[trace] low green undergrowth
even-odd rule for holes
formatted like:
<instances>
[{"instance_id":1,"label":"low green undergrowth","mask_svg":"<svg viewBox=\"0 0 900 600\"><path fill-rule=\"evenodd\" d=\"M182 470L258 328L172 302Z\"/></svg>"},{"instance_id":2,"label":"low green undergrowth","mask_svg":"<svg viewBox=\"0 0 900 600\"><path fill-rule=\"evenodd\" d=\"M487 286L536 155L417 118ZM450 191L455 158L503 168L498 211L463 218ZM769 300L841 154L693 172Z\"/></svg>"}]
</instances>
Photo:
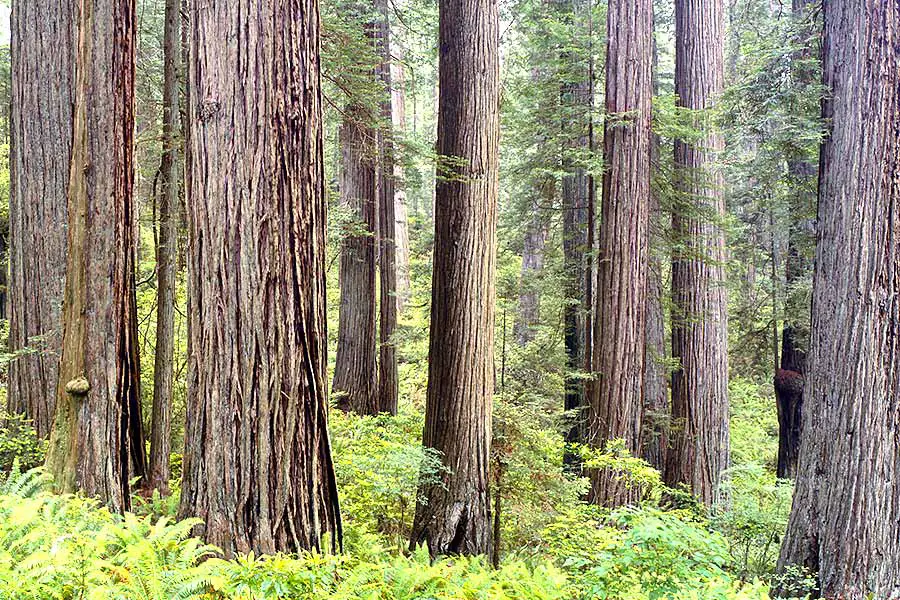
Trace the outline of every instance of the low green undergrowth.
<instances>
[{"instance_id":1,"label":"low green undergrowth","mask_svg":"<svg viewBox=\"0 0 900 600\"><path fill-rule=\"evenodd\" d=\"M424 548L408 555L383 547L384 535L350 526L352 542L347 553L338 556L312 553L302 555L246 556L224 561L217 549L189 536L195 520L176 521L150 516L114 515L90 499L49 494L47 477L38 470L22 474L16 468L0 485L0 599L164 600L176 598L202 600L441 600L478 599L496 600L613 599L629 600L684 599L761 600L767 597L761 585L740 585L728 575L729 555L721 537L674 514L648 508L608 512L581 503L563 512L541 532L541 545L535 552L510 553L497 570L479 558L454 557L431 563Z\"/></svg>"}]
</instances>

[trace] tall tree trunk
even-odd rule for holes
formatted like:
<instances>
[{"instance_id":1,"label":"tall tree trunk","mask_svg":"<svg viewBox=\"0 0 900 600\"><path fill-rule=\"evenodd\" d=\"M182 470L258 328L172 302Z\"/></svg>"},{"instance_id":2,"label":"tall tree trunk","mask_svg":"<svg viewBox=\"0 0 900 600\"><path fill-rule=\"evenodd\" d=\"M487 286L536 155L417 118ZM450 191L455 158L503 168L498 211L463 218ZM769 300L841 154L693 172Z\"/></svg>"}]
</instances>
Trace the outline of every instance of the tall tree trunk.
<instances>
[{"instance_id":1,"label":"tall tree trunk","mask_svg":"<svg viewBox=\"0 0 900 600\"><path fill-rule=\"evenodd\" d=\"M716 164L718 154L724 147L723 137L713 130L708 112L723 90L724 11L721 0L676 0L676 91L679 106L695 111L706 111L695 119L695 126L708 130L704 140L694 143L677 139L675 144L678 202L672 224L679 243L673 253L672 274L672 353L681 363L672 376L672 427L665 479L669 485L684 483L709 507L717 499L723 471L729 466L727 316L727 300L724 269L725 251L721 220L725 212L722 175Z\"/></svg>"},{"instance_id":2,"label":"tall tree trunk","mask_svg":"<svg viewBox=\"0 0 900 600\"><path fill-rule=\"evenodd\" d=\"M563 247L566 301L564 307L564 339L567 373L565 383L564 409L574 417L566 433L566 441L572 445L585 441L584 408L585 379L579 375L586 370L587 316L590 311L586 297L590 266L589 254L588 219L592 180L578 156L590 152L590 122L592 118L592 88L589 69L586 64L577 63L568 67L581 75L577 81L563 83L560 90L564 113L562 125L563 137L568 141L562 153L562 166L564 173L561 184ZM577 0L570 3L562 2L562 10L574 12L572 30L590 34L585 13L590 10L590 5ZM567 469L579 470L580 461L574 453L567 452L564 458ZM573 63L578 57L564 52L561 58L564 63Z\"/></svg>"},{"instance_id":3,"label":"tall tree trunk","mask_svg":"<svg viewBox=\"0 0 900 600\"><path fill-rule=\"evenodd\" d=\"M62 335L61 308L65 284L67 209L66 193L68 182L72 141L77 3L52 0L17 0L12 3L11 23L11 94L10 208L9 351L14 354L29 350L11 362L9 368L9 407L11 412L24 414L32 419L39 437L48 438L52 426L58 382L59 354Z\"/></svg>"},{"instance_id":4,"label":"tall tree trunk","mask_svg":"<svg viewBox=\"0 0 900 600\"><path fill-rule=\"evenodd\" d=\"M439 451L448 470L438 483L423 481L420 485L421 502L417 505L411 541L413 546L427 542L432 555L457 554L490 554L492 543L490 511L489 474L494 366L493 362L499 126L499 21L497 0L440 0L440 87L437 146L441 174L436 186L435 237L428 389L423 446Z\"/></svg>"},{"instance_id":5,"label":"tall tree trunk","mask_svg":"<svg viewBox=\"0 0 900 600\"><path fill-rule=\"evenodd\" d=\"M594 354L593 350L595 329L594 325L596 304L594 300L597 281L596 240L596 184L593 172L588 168L587 173L586 237L586 247L584 277L585 300L584 347L584 372L594 374ZM590 159L594 157L595 145L593 113L595 90L595 67L593 41L593 22L594 2L586 2L589 44L588 49L588 92L589 102L587 148Z\"/></svg>"},{"instance_id":6,"label":"tall tree trunk","mask_svg":"<svg viewBox=\"0 0 900 600\"><path fill-rule=\"evenodd\" d=\"M810 265L804 254L804 246L809 245L811 226L807 217L815 203L810 182L814 179L817 169L814 162L798 155L788 159L788 172L794 189L785 270L785 281L788 293L785 309L785 321L782 331L780 368L776 373L774 383L779 423L779 442L777 464L777 476L781 478L796 478L802 428L803 380L806 370L806 334L796 325L797 316L808 310L808 304L792 301L791 289L809 272ZM808 42L795 54L794 85L801 87L814 84L803 65L814 53ZM793 0L792 7L794 19L801 32L801 41L809 35L808 28L801 25L808 16L805 11L809 0Z\"/></svg>"},{"instance_id":7,"label":"tall tree trunk","mask_svg":"<svg viewBox=\"0 0 900 600\"><path fill-rule=\"evenodd\" d=\"M376 272L377 145L376 132L363 124L372 118L362 106L354 105L347 108L347 115L341 126L340 141L342 152L340 188L342 202L356 220L343 239L340 262L340 298L338 341L332 393L336 396L338 409L374 416L378 411L376 356Z\"/></svg>"},{"instance_id":8,"label":"tall tree trunk","mask_svg":"<svg viewBox=\"0 0 900 600\"><path fill-rule=\"evenodd\" d=\"M540 294L537 279L543 269L544 261L544 248L548 232L541 209L541 202L551 202L555 191L553 181L542 181L539 189L534 191L535 196L530 208L530 215L524 235L522 261L519 288L518 309L514 326L514 336L519 345L525 345L534 339L535 327L540 323Z\"/></svg>"},{"instance_id":9,"label":"tall tree trunk","mask_svg":"<svg viewBox=\"0 0 900 600\"><path fill-rule=\"evenodd\" d=\"M647 290L645 335L646 339L644 370L645 375L642 428L642 458L661 472L665 469L669 407L667 378L665 338L665 317L663 305L663 264L661 257L662 251L656 248L656 242L663 239L663 212L660 205L658 192L651 187L650 222L650 252ZM651 131L651 169L659 170L661 140L657 133ZM653 44L653 94L658 96L658 53L655 38Z\"/></svg>"},{"instance_id":10,"label":"tall tree trunk","mask_svg":"<svg viewBox=\"0 0 900 600\"><path fill-rule=\"evenodd\" d=\"M403 163L395 158L394 163L395 203L395 234L397 281L397 293L398 311L402 310L410 295L410 248L408 218L407 198L403 183ZM391 62L392 90L392 124L395 137L404 133L406 126L405 97L405 72L402 62ZM402 51L392 46L391 53L402 60Z\"/></svg>"},{"instance_id":11,"label":"tall tree trunk","mask_svg":"<svg viewBox=\"0 0 900 600\"><path fill-rule=\"evenodd\" d=\"M162 186L159 201L159 235L157 249L157 315L155 360L148 484L149 489L156 489L162 494L168 494L172 399L173 395L176 276L178 248L179 194L182 172L178 165L179 131L179 69L181 54L180 25L181 0L166 0L164 36L163 135L164 146L160 169Z\"/></svg>"},{"instance_id":12,"label":"tall tree trunk","mask_svg":"<svg viewBox=\"0 0 900 600\"><path fill-rule=\"evenodd\" d=\"M645 349L645 318L649 255L648 234L650 202L653 8L651 0L612 0L609 5L607 19L606 106L603 189L599 237L598 282L596 305L594 364L598 379L590 386L589 439L592 446L602 448L609 441L623 439L629 451L636 456L640 455ZM605 505L620 505L634 500L637 490L610 468L592 472L592 501Z\"/></svg>"},{"instance_id":13,"label":"tall tree trunk","mask_svg":"<svg viewBox=\"0 0 900 600\"><path fill-rule=\"evenodd\" d=\"M821 149L817 240L810 344L799 468L792 511L778 564L782 572L788 565L801 565L816 573L819 587L817 596L850 600L900 596L900 486L900 353L896 331L900 315L900 212L897 208L900 197L900 6L897 2L826 0L824 7L824 82L828 93L823 104L823 116L832 128Z\"/></svg>"},{"instance_id":14,"label":"tall tree trunk","mask_svg":"<svg viewBox=\"0 0 900 600\"><path fill-rule=\"evenodd\" d=\"M46 463L61 492L80 491L102 500L114 511L128 510L130 503L129 479L132 473L141 477L146 463L141 429L136 309L134 273L135 249L133 218L133 144L135 9L134 0L82 0L79 15L73 145L68 190L68 254L62 315L63 329L56 414Z\"/></svg>"},{"instance_id":15,"label":"tall tree trunk","mask_svg":"<svg viewBox=\"0 0 900 600\"><path fill-rule=\"evenodd\" d=\"M384 124L378 135L379 149L378 189L379 223L379 273L380 277L379 328L379 370L377 411L390 414L397 414L399 389L397 358L393 337L397 325L398 303L397 283L396 206L394 170L395 161L393 125L393 102L391 68L392 59L391 54L389 8L387 0L375 0L376 19L375 28L376 43L381 61L375 72L382 86L381 115Z\"/></svg>"},{"instance_id":16,"label":"tall tree trunk","mask_svg":"<svg viewBox=\"0 0 900 600\"><path fill-rule=\"evenodd\" d=\"M331 453L326 429L325 204L322 109L319 64L319 12L316 0L237 0L213 3L191 0L190 123L190 321L191 351L181 516L195 515L205 520L204 538L232 555L236 552L272 553L318 547L323 534L333 533L333 543L339 543L341 530Z\"/></svg>"}]
</instances>

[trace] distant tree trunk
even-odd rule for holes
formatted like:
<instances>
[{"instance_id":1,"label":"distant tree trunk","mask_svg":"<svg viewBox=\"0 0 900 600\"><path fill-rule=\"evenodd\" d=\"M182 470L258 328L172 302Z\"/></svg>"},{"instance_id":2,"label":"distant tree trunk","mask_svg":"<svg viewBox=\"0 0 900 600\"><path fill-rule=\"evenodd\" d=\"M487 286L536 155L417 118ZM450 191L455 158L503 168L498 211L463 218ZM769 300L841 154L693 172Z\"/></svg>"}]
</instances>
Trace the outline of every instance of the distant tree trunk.
<instances>
[{"instance_id":1,"label":"distant tree trunk","mask_svg":"<svg viewBox=\"0 0 900 600\"><path fill-rule=\"evenodd\" d=\"M817 575L819 588L814 596L852 600L897 598L900 593L900 486L900 390L897 324L900 320L900 217L900 99L900 6L896 2L828 0L824 3L824 82L827 90L822 113L831 130L821 149L817 238L810 345L799 468L792 511L778 564L781 571L791 565L804 566Z\"/></svg>"},{"instance_id":2,"label":"distant tree trunk","mask_svg":"<svg viewBox=\"0 0 900 600\"><path fill-rule=\"evenodd\" d=\"M586 245L584 278L585 300L585 317L584 330L585 334L584 351L584 371L589 374L594 374L593 358L595 307L595 290L597 282L596 245L596 184L593 172L588 168L587 173L587 185L586 226ZM588 124L588 153L590 158L594 157L595 145L593 115L595 88L595 71L593 43L593 2L588 2L586 6L590 44L588 48L589 57L588 84L589 103Z\"/></svg>"},{"instance_id":3,"label":"distant tree trunk","mask_svg":"<svg viewBox=\"0 0 900 600\"><path fill-rule=\"evenodd\" d=\"M460 554L490 554L492 545L489 473L494 366L493 362L499 126L499 22L497 0L440 0L440 87L437 146L441 174L436 186L434 262L428 391L423 446L442 452L443 463L450 468L440 483L422 482L419 492L425 501L417 504L411 542L413 546L427 542L431 555Z\"/></svg>"},{"instance_id":4,"label":"distant tree trunk","mask_svg":"<svg viewBox=\"0 0 900 600\"><path fill-rule=\"evenodd\" d=\"M178 254L178 231L181 172L178 162L179 132L179 86L178 75L181 55L180 36L180 0L166 0L164 38L163 131L163 152L160 169L161 177L161 193L159 197L159 235L157 249L157 316L153 399L150 446L150 465L147 485L164 495L168 494L172 399L173 395L175 314L176 259Z\"/></svg>"},{"instance_id":5,"label":"distant tree trunk","mask_svg":"<svg viewBox=\"0 0 900 600\"><path fill-rule=\"evenodd\" d=\"M372 416L378 412L376 357L376 274L377 146L376 131L362 124L371 117L362 106L348 106L346 117L341 125L340 138L342 157L340 188L342 202L356 220L343 240L340 261L340 298L338 341L332 393L336 396L338 409Z\"/></svg>"},{"instance_id":6,"label":"distant tree trunk","mask_svg":"<svg viewBox=\"0 0 900 600\"><path fill-rule=\"evenodd\" d=\"M557 124L547 118L554 114L558 98L541 94L533 110L534 114L531 118L535 129L532 141L538 148L532 171L528 177L526 203L520 210L523 223L521 263L518 287L518 303L512 332L518 346L524 346L534 340L537 327L540 323L540 308L541 300L540 279L544 266L544 249L548 233L545 208L554 205L556 193L556 179L547 167L556 159L556 148L551 148L548 143L552 138L546 134ZM531 70L530 81L536 90L546 85L547 73L546 59L542 54L542 50L536 42L545 39L549 34L547 28L539 25L531 34ZM547 12L555 8L553 0L540 0Z\"/></svg>"},{"instance_id":7,"label":"distant tree trunk","mask_svg":"<svg viewBox=\"0 0 900 600\"><path fill-rule=\"evenodd\" d=\"M586 324L590 309L587 304L586 295L590 267L588 229L588 210L591 193L592 180L584 166L574 155L590 151L590 124L592 108L592 89L589 70L586 64L578 64L583 76L580 81L563 83L560 91L563 108L572 115L571 119L564 116L562 120L563 137L568 141L563 151L561 192L564 270L565 274L564 339L567 372L565 384L564 409L573 415L573 421L566 432L565 441L573 445L585 441L584 408L585 379L578 374L585 371L586 362L585 351L587 341ZM589 10L580 2L574 2L575 14L573 30L585 29L582 12ZM567 452L564 459L567 469L578 471L580 462L575 454ZM577 60L573 54L563 53L561 58L565 63ZM563 10L571 11L573 7L563 4Z\"/></svg>"},{"instance_id":8,"label":"distant tree trunk","mask_svg":"<svg viewBox=\"0 0 900 600\"><path fill-rule=\"evenodd\" d=\"M785 264L785 282L788 290L781 344L781 364L774 381L779 422L779 443L777 463L777 476L781 478L796 478L802 428L803 381L806 370L806 332L800 331L795 322L799 314L808 310L808 304L792 302L790 290L807 274L810 268L809 261L805 258L803 247L808 244L811 229L806 216L815 202L810 187L817 170L815 163L802 157L791 157L788 161L788 172L795 191L791 208L791 224L788 233L788 246ZM796 55L795 86L815 85L807 71L800 66L814 54L807 43ZM794 20L800 24L806 16L805 11L809 0L793 0L792 7ZM809 34L806 27L800 27L804 38Z\"/></svg>"},{"instance_id":9,"label":"distant tree trunk","mask_svg":"<svg viewBox=\"0 0 900 600\"><path fill-rule=\"evenodd\" d=\"M525 345L534 339L535 327L540 323L540 292L536 281L544 267L544 248L548 232L540 206L542 202L548 201L547 196L552 197L554 193L553 182L542 182L542 189L535 191L536 195L530 209L530 217L524 234L521 272L520 276L517 318L514 325L514 335L518 345Z\"/></svg>"},{"instance_id":10,"label":"distant tree trunk","mask_svg":"<svg viewBox=\"0 0 900 600\"><path fill-rule=\"evenodd\" d=\"M144 476L145 460L141 424L134 269L135 253L133 218L133 144L135 8L133 0L99 0L80 3L79 14L73 144L68 191L68 253L62 317L63 329L56 414L47 459L48 468L61 492L81 491L104 502L116 512L130 508L130 475Z\"/></svg>"},{"instance_id":11,"label":"distant tree trunk","mask_svg":"<svg viewBox=\"0 0 900 600\"><path fill-rule=\"evenodd\" d=\"M672 225L679 242L672 261L672 356L681 363L672 376L672 425L665 480L670 485L685 483L708 507L717 499L722 473L729 466L727 316L727 300L724 269L725 251L721 219L725 212L722 175L716 164L718 152L723 149L723 139L719 133L709 130L704 140L693 144L680 139L675 142L678 201ZM724 11L721 0L676 0L676 93L679 105L691 110L704 111L712 107L723 90ZM709 129L711 119L701 115L694 125Z\"/></svg>"},{"instance_id":12,"label":"distant tree trunk","mask_svg":"<svg viewBox=\"0 0 900 600\"><path fill-rule=\"evenodd\" d=\"M640 456L645 350L645 317L648 274L651 155L650 139L651 131L653 12L652 0L611 0L607 14L606 123L604 138L604 175L599 240L599 272L596 305L594 364L598 379L590 386L589 441L593 447L602 448L610 441L622 438L633 455ZM610 468L592 472L591 499L598 504L616 506L635 500L637 491Z\"/></svg>"},{"instance_id":13,"label":"distant tree trunk","mask_svg":"<svg viewBox=\"0 0 900 600\"><path fill-rule=\"evenodd\" d=\"M782 330L780 367L776 372L774 381L779 425L779 440L776 475L780 478L796 478L801 441L804 379L806 371L806 353L804 349L806 340L801 339L802 332L792 321L786 320ZM808 261L803 257L800 238L806 235L804 224L797 222L792 225L789 234L785 271L787 288L798 282L809 269ZM792 162L788 164L792 177L798 180L811 178L817 169L810 162ZM808 308L788 305L795 312Z\"/></svg>"},{"instance_id":14,"label":"distant tree trunk","mask_svg":"<svg viewBox=\"0 0 900 600\"><path fill-rule=\"evenodd\" d=\"M324 534L333 533L333 543L339 543L341 530L331 453L326 429L325 204L322 109L319 64L319 12L316 0L237 0L213 3L191 0L190 127L190 321L191 351L181 516L196 515L205 521L204 538L232 556L237 552L289 552L318 547Z\"/></svg>"},{"instance_id":15,"label":"distant tree trunk","mask_svg":"<svg viewBox=\"0 0 900 600\"><path fill-rule=\"evenodd\" d=\"M410 249L408 219L407 198L403 184L403 164L397 159L395 150L394 172L395 192L395 235L397 278L397 291L398 311L402 310L410 295ZM392 61L391 65L392 83L392 124L395 135L402 135L406 127L405 96L405 74L402 63ZM402 58L402 53L400 49L392 47L392 54Z\"/></svg>"},{"instance_id":16,"label":"distant tree trunk","mask_svg":"<svg viewBox=\"0 0 900 600\"><path fill-rule=\"evenodd\" d=\"M642 458L661 472L665 469L669 407L667 378L665 338L665 318L663 304L662 262L660 258L661 251L655 251L654 241L662 239L662 228L663 212L660 206L658 193L651 186L650 207L650 249L646 307L646 342L644 368L645 377L642 428ZM651 131L651 169L659 169L661 141L659 134ZM658 60L657 45L653 40L653 92L655 97L659 92L658 81Z\"/></svg>"},{"instance_id":17,"label":"distant tree trunk","mask_svg":"<svg viewBox=\"0 0 900 600\"><path fill-rule=\"evenodd\" d=\"M399 387L397 357L393 337L397 324L398 305L397 272L395 169L393 122L393 96L392 92L390 26L388 0L375 0L376 21L374 30L377 48L381 60L375 72L382 86L381 114L384 128L378 133L379 151L378 180L379 232L379 273L380 277L379 328L379 370L377 411L397 415Z\"/></svg>"},{"instance_id":18,"label":"distant tree trunk","mask_svg":"<svg viewBox=\"0 0 900 600\"><path fill-rule=\"evenodd\" d=\"M16 354L28 348L35 350L13 360L9 366L9 407L11 412L24 414L32 420L39 436L47 439L52 426L58 382L59 354L62 335L61 308L64 293L67 237L67 190L71 156L76 32L76 3L52 0L17 0L12 3L11 23L11 146L10 150L9 351Z\"/></svg>"}]
</instances>

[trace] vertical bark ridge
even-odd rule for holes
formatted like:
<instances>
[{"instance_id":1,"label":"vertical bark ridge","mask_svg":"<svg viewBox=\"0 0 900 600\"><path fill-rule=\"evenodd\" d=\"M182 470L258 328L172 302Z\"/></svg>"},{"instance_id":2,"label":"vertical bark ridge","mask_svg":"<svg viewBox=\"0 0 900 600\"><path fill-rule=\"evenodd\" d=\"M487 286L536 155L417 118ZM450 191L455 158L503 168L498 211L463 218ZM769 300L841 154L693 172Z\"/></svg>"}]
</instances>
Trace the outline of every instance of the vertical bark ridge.
<instances>
[{"instance_id":1,"label":"vertical bark ridge","mask_svg":"<svg viewBox=\"0 0 900 600\"><path fill-rule=\"evenodd\" d=\"M684 483L707 505L711 507L719 493L722 474L729 465L727 319L727 300L724 271L725 250L721 219L725 212L722 174L715 162L724 145L723 137L712 128L710 113L724 87L724 12L721 0L676 0L676 91L679 106L695 112L694 125L708 132L698 143L675 140L678 204L673 217L673 229L679 244L672 256L672 354L681 363L672 375L672 427L665 479L669 485Z\"/></svg>"},{"instance_id":2,"label":"vertical bark ridge","mask_svg":"<svg viewBox=\"0 0 900 600\"><path fill-rule=\"evenodd\" d=\"M441 452L448 471L440 484L424 484L420 492L426 502L417 504L411 544L427 543L432 555L457 554L490 554L492 546L489 471L494 367L493 363L499 125L499 21L497 0L440 0L439 75L440 84L437 145L439 176L436 187L435 240L427 402L423 445Z\"/></svg>"},{"instance_id":3,"label":"vertical bark ridge","mask_svg":"<svg viewBox=\"0 0 900 600\"><path fill-rule=\"evenodd\" d=\"M12 354L29 350L11 362L9 368L9 409L32 419L39 437L48 438L53 421L58 381L59 355L62 336L61 307L64 293L67 238L67 191L72 143L77 3L46 0L20 0L12 3L11 24L11 93L10 212L9 349Z\"/></svg>"},{"instance_id":4,"label":"vertical bark ridge","mask_svg":"<svg viewBox=\"0 0 900 600\"><path fill-rule=\"evenodd\" d=\"M827 91L822 114L830 129L821 149L816 253L808 372L804 394L804 427L793 507L778 566L781 570L790 565L804 566L816 573L821 597L855 600L900 597L900 488L896 484L900 468L900 364L897 331L900 312L900 242L896 234L900 221L900 2L829 0L824 3L824 81Z\"/></svg>"},{"instance_id":5,"label":"vertical bark ridge","mask_svg":"<svg viewBox=\"0 0 900 600\"><path fill-rule=\"evenodd\" d=\"M376 351L376 215L378 208L377 174L378 164L376 131L365 125L372 117L363 106L350 106L341 127L340 140L342 154L340 187L342 203L357 220L343 240L340 263L340 302L337 352L332 390L340 409L361 414L378 414Z\"/></svg>"},{"instance_id":6,"label":"vertical bark ridge","mask_svg":"<svg viewBox=\"0 0 900 600\"><path fill-rule=\"evenodd\" d=\"M113 511L126 511L130 505L129 480L132 472L143 477L146 463L141 429L134 266L135 256L133 193L133 145L135 5L133 0L82 0L79 9L77 64L72 153L68 189L68 251L63 316L64 328L60 360L56 415L47 460L48 467L61 491L80 491L103 500Z\"/></svg>"},{"instance_id":7,"label":"vertical bark ridge","mask_svg":"<svg viewBox=\"0 0 900 600\"><path fill-rule=\"evenodd\" d=\"M397 260L397 226L395 184L395 167L393 120L393 100L391 70L391 52L389 10L386 0L376 0L375 5L376 12L375 35L380 62L376 70L376 74L382 86L381 116L383 123L378 135L379 153L378 177L379 235L379 272L380 276L379 333L378 412L397 414L399 386L396 348L392 339L396 328L399 302Z\"/></svg>"},{"instance_id":8,"label":"vertical bark ridge","mask_svg":"<svg viewBox=\"0 0 900 600\"><path fill-rule=\"evenodd\" d=\"M597 379L590 387L589 442L600 449L609 441L623 439L629 451L636 456L640 456L641 428L643 408L645 346L645 318L649 254L650 160L653 19L651 0L614 0L610 3L607 18L606 113L604 140L604 170L599 246L595 328L594 365ZM629 489L626 482L609 468L592 473L592 501L606 505L618 505L634 500L639 490Z\"/></svg>"},{"instance_id":9,"label":"vertical bark ridge","mask_svg":"<svg viewBox=\"0 0 900 600\"><path fill-rule=\"evenodd\" d=\"M319 14L316 0L239 0L211 3L191 0L191 53L189 83L191 176L190 181L190 383L180 516L196 515L205 521L204 537L227 553L291 551L317 547L328 532L338 544L341 530L326 423L325 206L322 108L319 62Z\"/></svg>"}]
</instances>

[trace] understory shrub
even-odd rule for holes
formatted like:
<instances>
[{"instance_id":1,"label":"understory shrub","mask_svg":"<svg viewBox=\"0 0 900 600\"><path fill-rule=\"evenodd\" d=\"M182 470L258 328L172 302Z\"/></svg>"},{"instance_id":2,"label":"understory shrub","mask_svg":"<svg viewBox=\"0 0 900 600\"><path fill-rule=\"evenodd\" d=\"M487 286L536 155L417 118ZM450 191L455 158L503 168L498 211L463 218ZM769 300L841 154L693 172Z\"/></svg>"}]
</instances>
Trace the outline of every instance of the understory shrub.
<instances>
[{"instance_id":1,"label":"understory shrub","mask_svg":"<svg viewBox=\"0 0 900 600\"><path fill-rule=\"evenodd\" d=\"M31 422L22 415L8 413L0 408L0 473L7 473L12 469L13 463L17 461L21 468L27 470L43 464L46 450L46 442L39 439Z\"/></svg>"},{"instance_id":2,"label":"understory shrub","mask_svg":"<svg viewBox=\"0 0 900 600\"><path fill-rule=\"evenodd\" d=\"M48 478L38 470L21 474L16 468L0 486L0 598L11 600L39 599L137 600L597 600L617 598L623 600L689 599L764 600L765 589L757 585L738 585L726 574L727 550L721 537L656 509L626 510L609 513L580 503L545 530L545 558L508 558L496 571L482 558L451 557L431 563L425 548L408 556L385 551L371 535L358 533L360 545L369 551L330 555L313 552L301 555L245 556L225 561L217 549L189 536L196 520L174 521L133 515L115 516L94 501L71 495L60 496L47 493Z\"/></svg>"}]
</instances>

